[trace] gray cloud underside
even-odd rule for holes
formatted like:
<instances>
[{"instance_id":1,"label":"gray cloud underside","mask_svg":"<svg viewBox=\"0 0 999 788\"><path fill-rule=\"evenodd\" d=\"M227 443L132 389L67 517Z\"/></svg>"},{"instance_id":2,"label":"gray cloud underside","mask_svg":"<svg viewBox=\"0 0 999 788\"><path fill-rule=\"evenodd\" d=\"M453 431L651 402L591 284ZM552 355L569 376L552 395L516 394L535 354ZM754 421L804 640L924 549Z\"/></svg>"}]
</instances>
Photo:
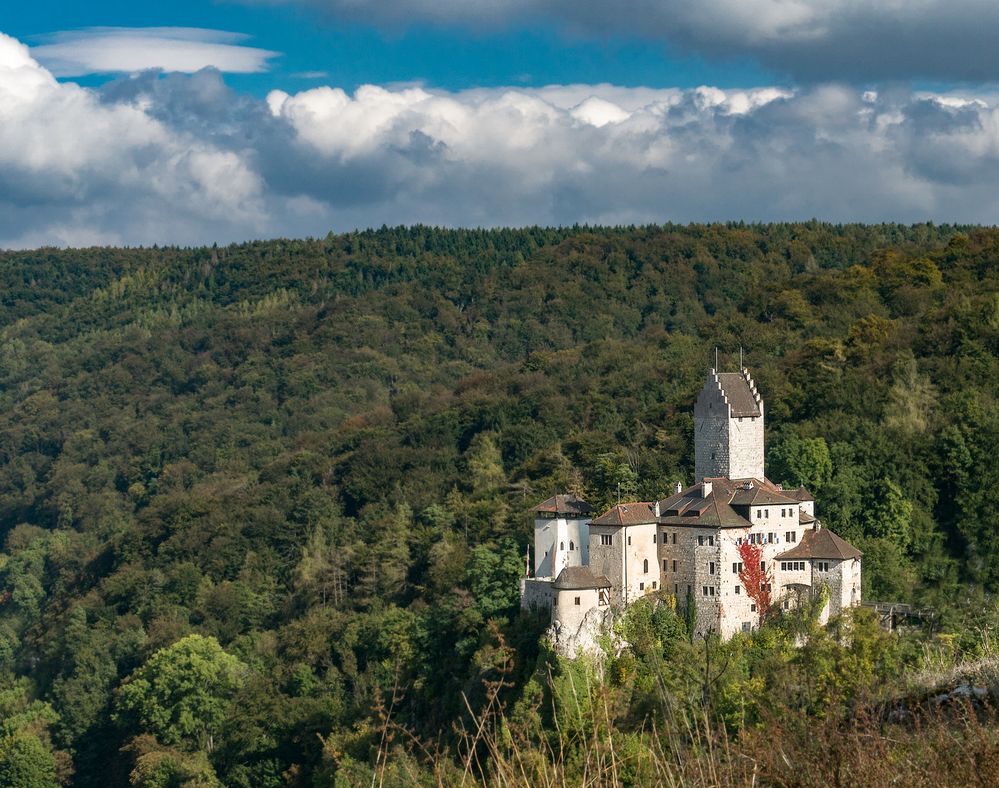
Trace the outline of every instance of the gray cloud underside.
<instances>
[{"instance_id":1,"label":"gray cloud underside","mask_svg":"<svg viewBox=\"0 0 999 788\"><path fill-rule=\"evenodd\" d=\"M999 110L993 97L927 96L905 91L875 95L832 86L801 90L661 90L585 85L531 89L482 89L455 93L367 86L350 95L334 87L270 95L266 102L231 91L216 71L161 76L150 72L112 82L99 92L55 81L16 41L0 36L0 246L225 242L256 237L311 235L360 227L419 222L455 226L744 220L923 221L997 222L999 207Z\"/></svg>"},{"instance_id":2,"label":"gray cloud underside","mask_svg":"<svg viewBox=\"0 0 999 788\"><path fill-rule=\"evenodd\" d=\"M395 28L421 23L481 30L541 24L552 25L568 34L598 39L618 35L657 40L713 58L749 57L800 80L871 82L890 80L926 79L979 81L999 79L999 5L992 0L614 0L352 0L244 0L248 2L284 2L310 5L335 16Z\"/></svg>"}]
</instances>

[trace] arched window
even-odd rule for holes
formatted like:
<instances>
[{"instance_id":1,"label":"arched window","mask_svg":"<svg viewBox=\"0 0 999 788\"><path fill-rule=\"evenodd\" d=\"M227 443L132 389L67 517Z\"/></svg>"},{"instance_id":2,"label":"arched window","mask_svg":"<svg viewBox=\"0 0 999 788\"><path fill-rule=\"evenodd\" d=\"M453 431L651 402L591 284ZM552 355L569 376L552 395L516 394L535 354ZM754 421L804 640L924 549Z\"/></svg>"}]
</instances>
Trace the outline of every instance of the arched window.
<instances>
[{"instance_id":1,"label":"arched window","mask_svg":"<svg viewBox=\"0 0 999 788\"><path fill-rule=\"evenodd\" d=\"M570 551L574 551L574 542L570 540L570 544L569 549Z\"/></svg>"},{"instance_id":2,"label":"arched window","mask_svg":"<svg viewBox=\"0 0 999 788\"><path fill-rule=\"evenodd\" d=\"M643 563L643 572L647 574L649 570L649 564L648 559L645 559Z\"/></svg>"},{"instance_id":3,"label":"arched window","mask_svg":"<svg viewBox=\"0 0 999 788\"><path fill-rule=\"evenodd\" d=\"M564 542L560 542L560 547L559 549L564 551L565 547Z\"/></svg>"}]
</instances>

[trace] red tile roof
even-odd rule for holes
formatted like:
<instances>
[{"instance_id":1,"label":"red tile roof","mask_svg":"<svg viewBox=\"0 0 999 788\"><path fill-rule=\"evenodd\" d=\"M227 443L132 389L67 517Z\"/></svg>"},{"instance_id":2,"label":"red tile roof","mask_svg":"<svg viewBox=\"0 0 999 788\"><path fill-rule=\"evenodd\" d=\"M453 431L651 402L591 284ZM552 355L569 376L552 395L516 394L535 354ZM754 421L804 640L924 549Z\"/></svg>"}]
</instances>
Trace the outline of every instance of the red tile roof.
<instances>
[{"instance_id":1,"label":"red tile roof","mask_svg":"<svg viewBox=\"0 0 999 788\"><path fill-rule=\"evenodd\" d=\"M656 523L657 519L654 509L654 504L647 502L633 502L635 503L618 504L591 521L591 525L598 526L602 525L621 526Z\"/></svg>"},{"instance_id":2,"label":"red tile roof","mask_svg":"<svg viewBox=\"0 0 999 788\"><path fill-rule=\"evenodd\" d=\"M806 559L823 559L842 560L862 557L862 552L829 530L823 529L806 531L798 545L782 554L777 556L775 560Z\"/></svg>"},{"instance_id":3,"label":"red tile roof","mask_svg":"<svg viewBox=\"0 0 999 788\"><path fill-rule=\"evenodd\" d=\"M589 515L592 511L592 507L583 500L575 496L568 494L558 494L535 506L531 511L538 512L572 515L577 517Z\"/></svg>"},{"instance_id":4,"label":"red tile roof","mask_svg":"<svg viewBox=\"0 0 999 788\"><path fill-rule=\"evenodd\" d=\"M758 505L788 505L797 507L798 500L790 497L776 485L765 479L732 480L724 477L705 479L711 486L711 490L705 498L703 482L694 485L660 502L660 508L663 524L732 527L750 527L753 523L739 510Z\"/></svg>"}]
</instances>

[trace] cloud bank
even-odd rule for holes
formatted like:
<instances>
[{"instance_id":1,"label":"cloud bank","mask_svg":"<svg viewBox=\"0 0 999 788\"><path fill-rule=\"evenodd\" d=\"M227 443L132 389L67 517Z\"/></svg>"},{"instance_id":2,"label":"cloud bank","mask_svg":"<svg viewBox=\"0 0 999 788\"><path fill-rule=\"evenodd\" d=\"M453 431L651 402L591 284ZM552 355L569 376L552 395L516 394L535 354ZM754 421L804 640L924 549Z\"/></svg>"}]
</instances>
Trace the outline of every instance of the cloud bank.
<instances>
[{"instance_id":1,"label":"cloud bank","mask_svg":"<svg viewBox=\"0 0 999 788\"><path fill-rule=\"evenodd\" d=\"M99 27L50 34L44 38L44 43L31 49L33 56L58 78L93 74L128 73L149 69L190 73L209 67L231 73L259 73L267 70L269 61L279 53L244 45L248 37L242 34L197 28L127 28Z\"/></svg>"},{"instance_id":2,"label":"cloud bank","mask_svg":"<svg viewBox=\"0 0 999 788\"><path fill-rule=\"evenodd\" d=\"M291 93L275 91L264 101L231 91L217 71L164 75L148 72L113 81L98 91L58 82L14 39L0 36L0 246L225 242L258 237L313 235L389 223L424 223L459 226L730 220L949 221L995 223L999 213L999 104L990 96L928 95L905 91L873 93L846 87L668 90L592 85L446 91L365 86L352 93L331 86Z\"/></svg>"},{"instance_id":3,"label":"cloud bank","mask_svg":"<svg viewBox=\"0 0 999 788\"><path fill-rule=\"evenodd\" d=\"M243 0L247 2L291 2L315 7L336 17L397 28L419 23L484 30L542 24L552 25L566 33L596 39L619 36L657 40L713 58L749 57L800 80L869 82L917 79L984 81L999 79L999 48L994 43L999 24L999 5L992 0L614 0L352 0Z\"/></svg>"}]
</instances>

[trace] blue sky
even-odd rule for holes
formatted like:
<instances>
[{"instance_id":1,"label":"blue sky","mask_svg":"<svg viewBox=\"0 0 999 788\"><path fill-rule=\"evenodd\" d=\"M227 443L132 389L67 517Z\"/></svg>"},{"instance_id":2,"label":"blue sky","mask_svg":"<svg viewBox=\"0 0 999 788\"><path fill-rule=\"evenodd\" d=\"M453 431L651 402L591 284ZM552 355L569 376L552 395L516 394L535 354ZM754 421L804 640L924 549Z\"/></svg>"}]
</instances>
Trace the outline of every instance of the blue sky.
<instances>
[{"instance_id":1,"label":"blue sky","mask_svg":"<svg viewBox=\"0 0 999 788\"><path fill-rule=\"evenodd\" d=\"M211 243L415 222L454 226L738 220L937 221L995 223L999 212L999 4L985 0L543 0L187 0L157 6L112 0L75 3L38 0L0 10L0 247L97 244Z\"/></svg>"},{"instance_id":2,"label":"blue sky","mask_svg":"<svg viewBox=\"0 0 999 788\"><path fill-rule=\"evenodd\" d=\"M351 89L363 83L381 84L419 81L435 87L457 89L484 86L584 83L688 87L706 84L730 87L746 87L773 82L774 74L747 57L706 59L692 52L674 54L665 42L620 35L598 40L560 31L551 25L521 23L499 29L479 29L465 25L441 26L416 18L411 25L378 26L300 6L285 4L249 4L184 0L160 4L140 4L113 0L85 3L44 1L20 4L3 12L4 32L30 44L40 43L46 33L101 27L187 27L241 32L251 37L246 44L279 53L265 73L231 76L227 81L235 87L261 95L276 86L313 86L334 80L337 85ZM92 86L108 80L108 75L82 75L73 79Z\"/></svg>"}]
</instances>

